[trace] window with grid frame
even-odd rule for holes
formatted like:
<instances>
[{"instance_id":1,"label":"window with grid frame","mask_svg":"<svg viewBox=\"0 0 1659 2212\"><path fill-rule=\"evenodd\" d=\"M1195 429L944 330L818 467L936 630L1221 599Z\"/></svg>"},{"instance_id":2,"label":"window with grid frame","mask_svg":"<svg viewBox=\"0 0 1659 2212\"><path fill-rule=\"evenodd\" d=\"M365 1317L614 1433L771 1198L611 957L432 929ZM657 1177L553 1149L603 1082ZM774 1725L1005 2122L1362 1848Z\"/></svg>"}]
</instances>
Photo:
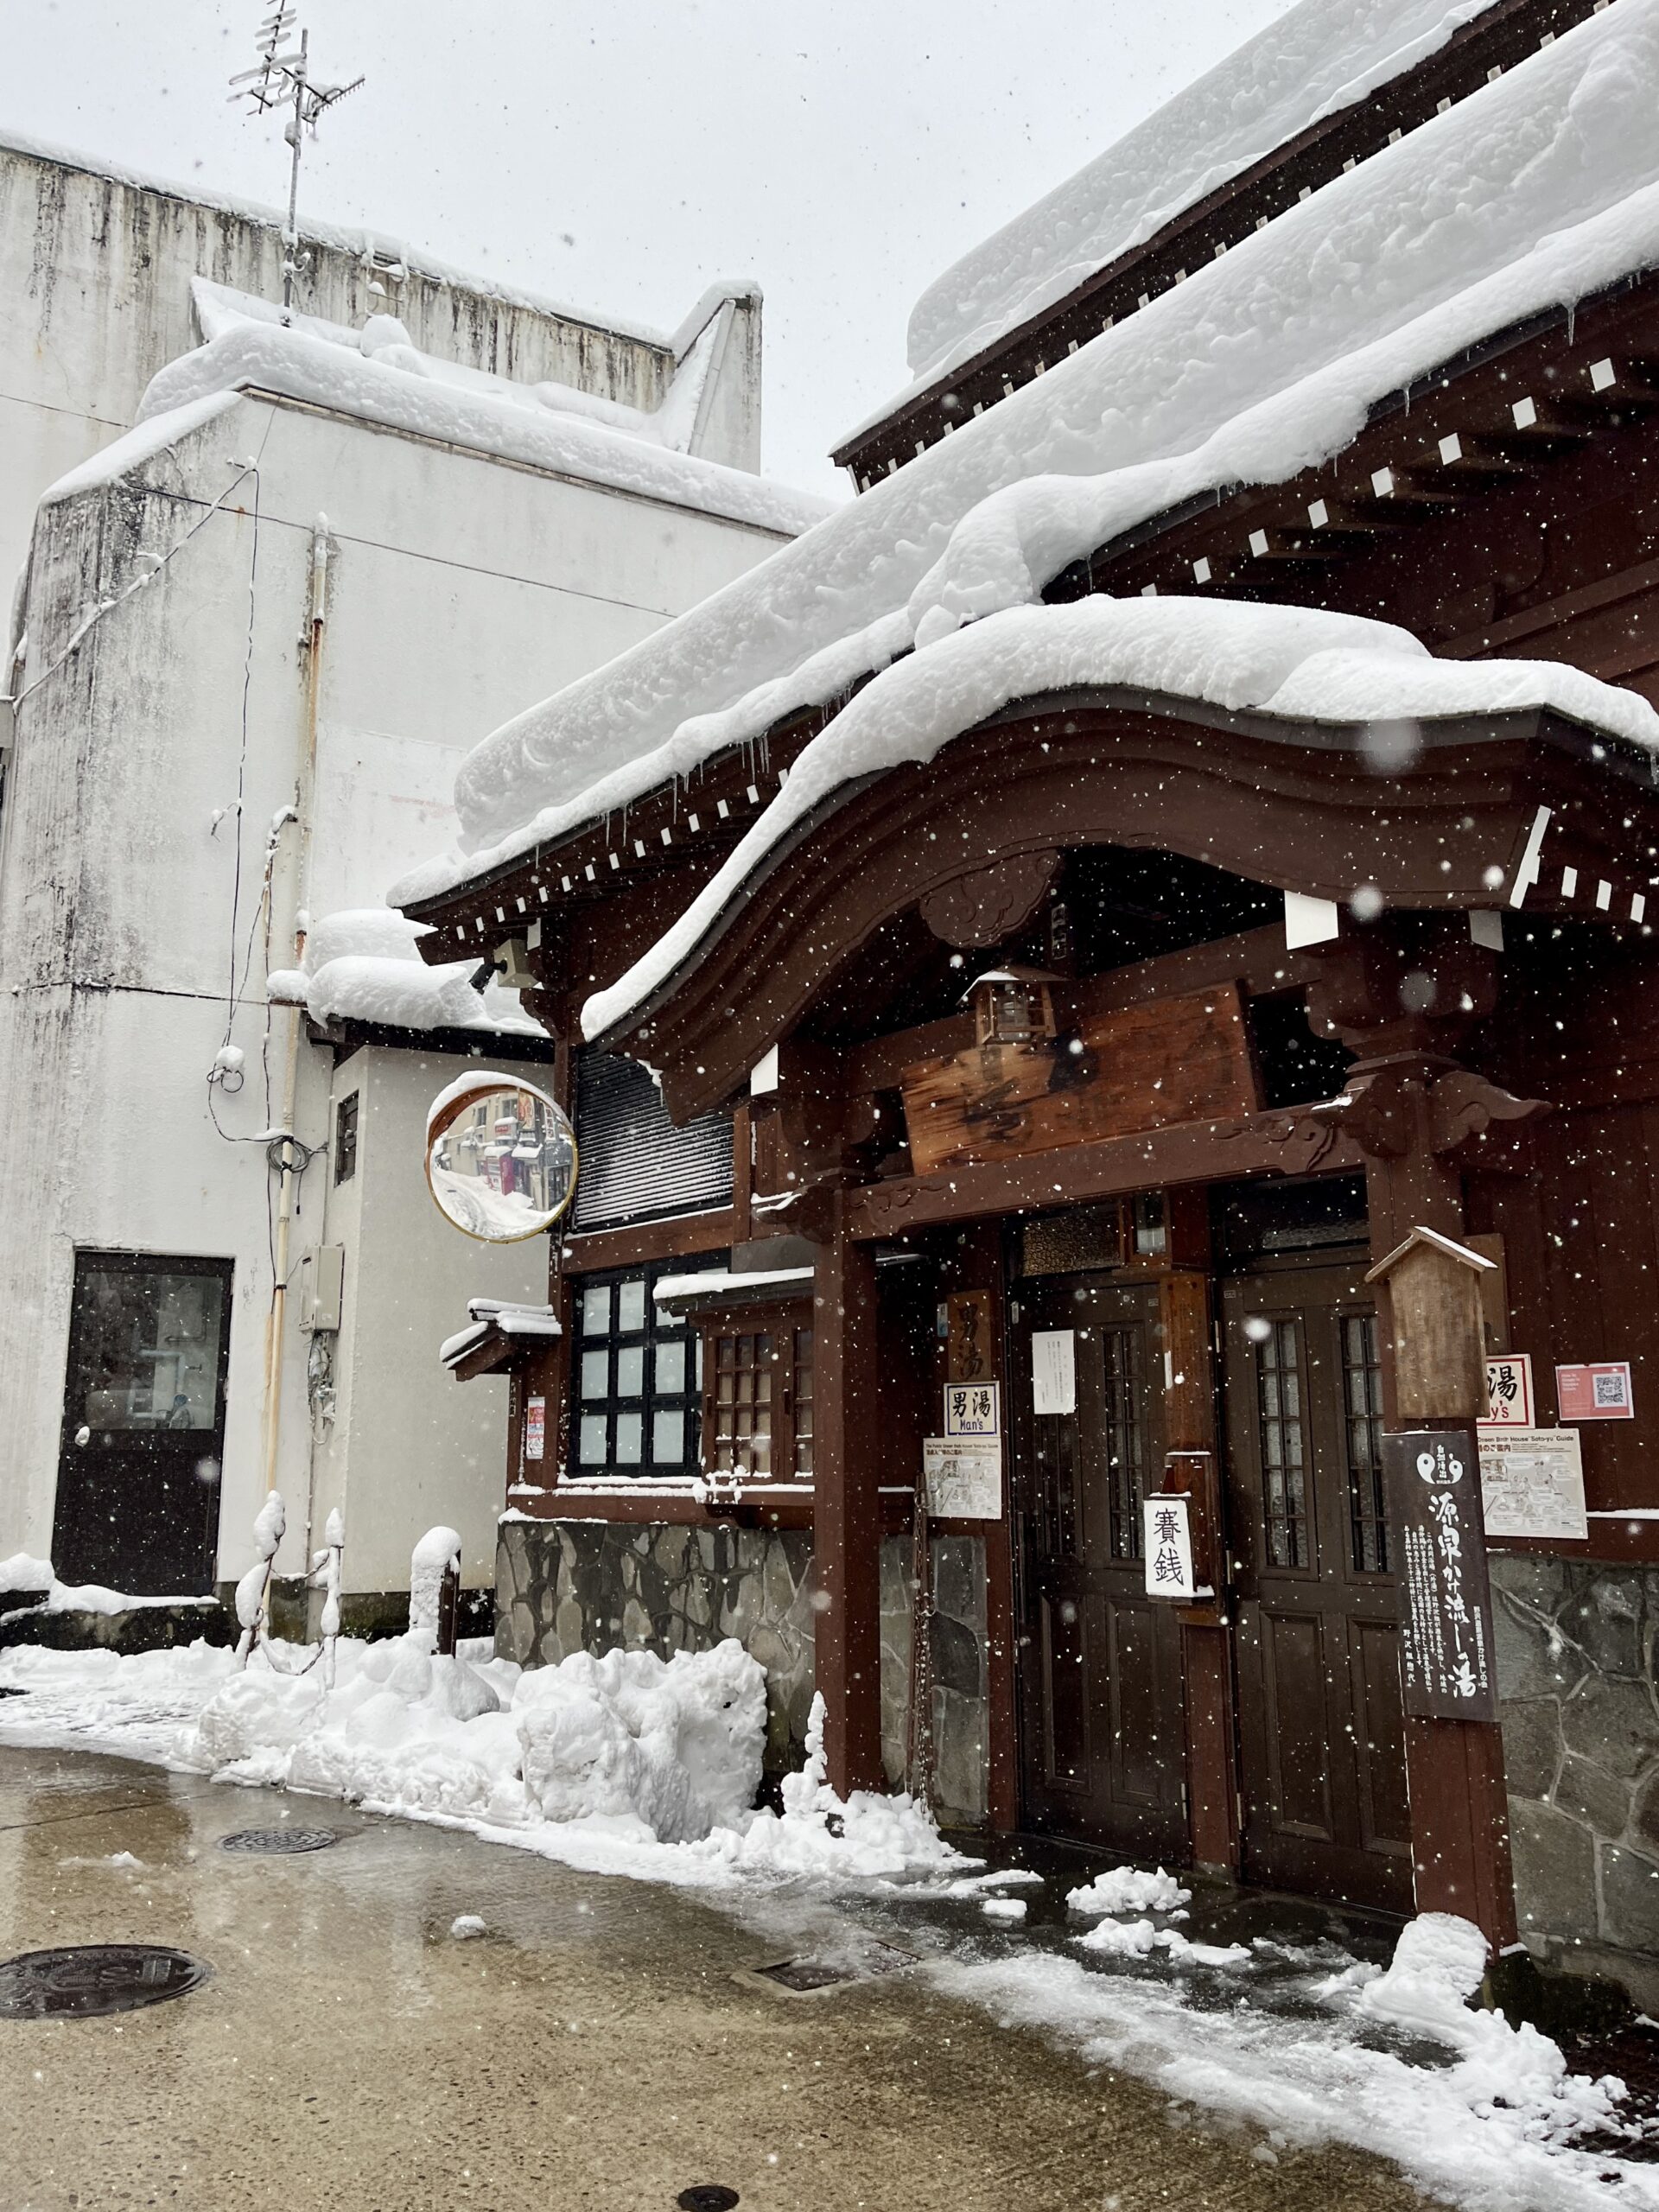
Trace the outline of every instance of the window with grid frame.
<instances>
[{"instance_id":1,"label":"window with grid frame","mask_svg":"<svg viewBox=\"0 0 1659 2212\"><path fill-rule=\"evenodd\" d=\"M646 1267L583 1277L575 1286L571 1475L679 1476L696 1474L699 1465L703 1345L697 1332L657 1305L652 1294L658 1278L726 1264L724 1254L675 1259Z\"/></svg>"},{"instance_id":2,"label":"window with grid frame","mask_svg":"<svg viewBox=\"0 0 1659 2212\"><path fill-rule=\"evenodd\" d=\"M705 1358L704 1459L707 1469L765 1480L810 1479L813 1471L814 1412L812 1369L813 1331L798 1315L781 1314L743 1325L728 1317L709 1325Z\"/></svg>"}]
</instances>

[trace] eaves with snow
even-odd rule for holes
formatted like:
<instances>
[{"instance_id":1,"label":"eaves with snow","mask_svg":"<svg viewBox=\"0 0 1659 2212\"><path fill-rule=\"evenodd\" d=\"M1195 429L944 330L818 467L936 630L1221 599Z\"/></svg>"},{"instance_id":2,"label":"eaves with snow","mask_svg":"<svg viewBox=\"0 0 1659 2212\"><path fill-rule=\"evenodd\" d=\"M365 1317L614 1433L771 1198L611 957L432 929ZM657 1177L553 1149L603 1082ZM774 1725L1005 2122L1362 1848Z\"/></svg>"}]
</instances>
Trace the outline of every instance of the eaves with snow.
<instances>
[{"instance_id":1,"label":"eaves with snow","mask_svg":"<svg viewBox=\"0 0 1659 2212\"><path fill-rule=\"evenodd\" d=\"M714 880L664 943L587 1011L588 1034L604 1034L649 993L810 804L883 763L922 758L1007 701L1077 682L1118 683L1350 722L1398 713L1427 716L1537 704L1644 747L1659 744L1659 719L1642 699L1554 664L1434 662L1412 638L1387 626L1194 601L1140 620L1140 607L1098 598L1076 609L1039 606L1060 571L1181 503L1286 480L1341 452L1378 404L1492 334L1573 306L1659 262L1659 146L1647 124L1659 93L1659 0L1619 0L1295 207L1216 260L616 660L499 729L467 758L457 780L461 850L416 871L391 895L417 909L603 818L798 713L862 694L830 719ZM1322 99L1469 9L1307 0L1279 29L1322 30ZM1027 297L1014 269L1000 297ZM993 255L975 283L990 298ZM1284 127L1270 99L1262 130Z\"/></svg>"},{"instance_id":2,"label":"eaves with snow","mask_svg":"<svg viewBox=\"0 0 1659 2212\"><path fill-rule=\"evenodd\" d=\"M423 963L416 948L423 929L388 907L343 910L317 921L309 931L301 968L272 971L267 980L267 997L272 1003L301 1007L324 1031L361 1026L426 1035L455 1032L548 1045L545 1029L522 1008L517 998L490 978L480 991L474 984L477 962L431 966Z\"/></svg>"}]
</instances>

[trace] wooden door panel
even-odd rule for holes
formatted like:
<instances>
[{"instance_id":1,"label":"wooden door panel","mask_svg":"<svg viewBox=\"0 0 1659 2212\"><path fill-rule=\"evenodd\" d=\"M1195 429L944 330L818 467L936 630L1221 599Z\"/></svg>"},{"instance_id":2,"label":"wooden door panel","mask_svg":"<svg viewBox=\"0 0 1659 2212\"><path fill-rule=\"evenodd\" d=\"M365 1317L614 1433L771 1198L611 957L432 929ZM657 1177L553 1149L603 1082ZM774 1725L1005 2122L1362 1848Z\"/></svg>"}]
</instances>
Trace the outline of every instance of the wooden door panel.
<instances>
[{"instance_id":1,"label":"wooden door panel","mask_svg":"<svg viewBox=\"0 0 1659 2212\"><path fill-rule=\"evenodd\" d=\"M1179 1627L1170 1609L1147 1599L1140 1551L1140 1498L1156 1487L1161 1471L1161 1355L1156 1289L1085 1276L1048 1279L1020 1287L1010 1416L1023 1637L1020 1701L1025 1816L1032 1825L1130 1852L1153 1850L1177 1861L1185 1857L1185 1732ZM1038 1416L1032 1408L1029 1345L1034 1329L1073 1329L1077 1398L1073 1414Z\"/></svg>"},{"instance_id":2,"label":"wooden door panel","mask_svg":"<svg viewBox=\"0 0 1659 2212\"><path fill-rule=\"evenodd\" d=\"M1237 1574L1241 1777L1246 1864L1256 1879L1399 1910L1409 1905L1409 1838L1395 1624L1395 1596L1380 1502L1381 1395L1374 1310L1359 1255L1351 1262L1271 1270L1228 1284L1224 1295L1229 1546Z\"/></svg>"},{"instance_id":3,"label":"wooden door panel","mask_svg":"<svg viewBox=\"0 0 1659 2212\"><path fill-rule=\"evenodd\" d=\"M1262 1609L1260 1620L1268 1789L1268 1819L1277 1832L1323 1841L1334 1841L1323 1615L1270 1612Z\"/></svg>"},{"instance_id":4,"label":"wooden door panel","mask_svg":"<svg viewBox=\"0 0 1659 2212\"><path fill-rule=\"evenodd\" d=\"M1364 1850L1410 1859L1410 1825L1398 1655L1398 1630L1394 1622L1356 1620L1351 1624L1351 1662L1354 1681L1354 1720L1359 1757L1361 1840Z\"/></svg>"}]
</instances>

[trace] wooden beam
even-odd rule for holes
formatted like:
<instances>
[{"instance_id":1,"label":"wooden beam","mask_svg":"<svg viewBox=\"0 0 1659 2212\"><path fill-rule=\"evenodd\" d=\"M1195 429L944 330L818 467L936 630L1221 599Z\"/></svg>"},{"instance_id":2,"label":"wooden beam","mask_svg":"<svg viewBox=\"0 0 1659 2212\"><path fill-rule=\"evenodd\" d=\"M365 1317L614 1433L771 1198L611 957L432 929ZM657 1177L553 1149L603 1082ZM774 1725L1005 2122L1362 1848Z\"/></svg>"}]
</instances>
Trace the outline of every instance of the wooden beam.
<instances>
[{"instance_id":1,"label":"wooden beam","mask_svg":"<svg viewBox=\"0 0 1659 2212\"><path fill-rule=\"evenodd\" d=\"M880 1524L876 1411L879 1384L874 1254L849 1233L845 1198L837 1193L831 1205L831 1232L818 1263L814 1344L817 1433L813 1566L822 1606L816 1621L816 1687L824 1701L828 1780L837 1794L884 1788L880 1733Z\"/></svg>"},{"instance_id":2,"label":"wooden beam","mask_svg":"<svg viewBox=\"0 0 1659 2212\"><path fill-rule=\"evenodd\" d=\"M593 1231L573 1236L565 1247L564 1268L568 1275L577 1276L612 1268L645 1264L658 1260L725 1249L741 1239L737 1209L727 1207L696 1215L684 1216L609 1230Z\"/></svg>"},{"instance_id":3,"label":"wooden beam","mask_svg":"<svg viewBox=\"0 0 1659 2212\"><path fill-rule=\"evenodd\" d=\"M845 1205L849 1235L860 1241L889 1237L912 1228L985 1216L1051 1209L1149 1188L1269 1173L1289 1174L1354 1170L1364 1160L1357 1144L1325 1117L1302 1108L1261 1113L1229 1121L1192 1123L995 1164L951 1168L931 1176L899 1178L849 1192Z\"/></svg>"}]
</instances>

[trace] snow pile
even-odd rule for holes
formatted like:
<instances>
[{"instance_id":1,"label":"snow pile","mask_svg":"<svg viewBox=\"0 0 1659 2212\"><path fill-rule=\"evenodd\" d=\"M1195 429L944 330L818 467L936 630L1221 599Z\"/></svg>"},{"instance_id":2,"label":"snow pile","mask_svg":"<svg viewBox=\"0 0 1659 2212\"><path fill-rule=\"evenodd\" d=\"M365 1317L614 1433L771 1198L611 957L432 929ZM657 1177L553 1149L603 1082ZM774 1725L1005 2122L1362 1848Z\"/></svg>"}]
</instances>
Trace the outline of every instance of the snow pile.
<instances>
[{"instance_id":1,"label":"snow pile","mask_svg":"<svg viewBox=\"0 0 1659 2212\"><path fill-rule=\"evenodd\" d=\"M218 1604L215 1597L195 1594L137 1596L96 1584L69 1586L58 1580L52 1561L20 1552L0 1562L0 1618L19 1612L89 1613L110 1617L130 1611L158 1607L212 1608Z\"/></svg>"},{"instance_id":2,"label":"snow pile","mask_svg":"<svg viewBox=\"0 0 1659 2212\"><path fill-rule=\"evenodd\" d=\"M1237 485L1281 481L1340 451L1363 427L1371 406L1496 331L1577 300L1659 258L1659 188L1646 121L1659 80L1659 0L1623 0L1325 188L1036 379L652 637L493 734L463 763L456 790L465 854L426 864L396 887L399 905L435 895L694 767L720 748L755 738L794 708L823 705L940 628L1033 601L1067 563L1187 499Z\"/></svg>"},{"instance_id":3,"label":"snow pile","mask_svg":"<svg viewBox=\"0 0 1659 2212\"><path fill-rule=\"evenodd\" d=\"M1567 2070L1559 2046L1529 2024L1512 2028L1501 2011L1471 2010L1467 2001L1478 1989L1487 1965L1487 1942L1479 1928L1455 1915L1427 1912L1408 1925L1399 1938L1393 1961L1384 1974L1361 1986L1351 1999L1358 2014L1446 2042L1462 2055L1451 2077L1472 2107L1487 2108L1494 2099L1545 2104L1559 2093Z\"/></svg>"},{"instance_id":4,"label":"snow pile","mask_svg":"<svg viewBox=\"0 0 1659 2212\"><path fill-rule=\"evenodd\" d=\"M1152 1911L1174 1915L1190 1901L1191 1892L1160 1866L1153 1873L1128 1866L1103 1871L1089 1884L1069 1891L1066 1901L1069 1910L1090 1916Z\"/></svg>"},{"instance_id":5,"label":"snow pile","mask_svg":"<svg viewBox=\"0 0 1659 2212\"><path fill-rule=\"evenodd\" d=\"M1070 1910L1097 1918L1097 1925L1075 1940L1080 1948L1093 1953L1122 1959L1145 1959L1157 1948L1166 1952L1172 1964L1217 1967L1248 1963L1249 1949L1240 1945L1219 1946L1192 1942L1171 1923L1185 1921L1192 1893L1160 1866L1153 1872L1126 1866L1104 1871L1090 1883L1068 1891L1067 1903ZM1166 1924L1158 1925L1151 1915L1158 1914Z\"/></svg>"},{"instance_id":6,"label":"snow pile","mask_svg":"<svg viewBox=\"0 0 1659 2212\"><path fill-rule=\"evenodd\" d=\"M473 983L477 961L429 967L416 949L427 930L390 908L344 909L317 922L308 934L301 969L274 970L267 978L267 995L275 1003L302 1006L318 1023L346 1019L413 1030L465 1029L544 1038L546 1032L492 976L480 993Z\"/></svg>"},{"instance_id":7,"label":"snow pile","mask_svg":"<svg viewBox=\"0 0 1659 2212\"><path fill-rule=\"evenodd\" d=\"M1437 660L1404 629L1363 617L1268 604L1166 597L1119 600L1101 594L1068 605L1012 607L944 636L874 677L799 754L786 784L677 921L614 984L585 1001L583 1032L596 1039L635 1011L690 957L790 831L854 781L905 763L929 761L950 740L1018 700L1084 687L1190 700L1294 721L1404 724L1477 712L1550 707L1569 718L1659 752L1659 713L1643 698L1557 661Z\"/></svg>"},{"instance_id":8,"label":"snow pile","mask_svg":"<svg viewBox=\"0 0 1659 2212\"><path fill-rule=\"evenodd\" d=\"M933 380L1076 289L1096 270L1153 236L1179 214L1318 121L1359 101L1431 54L1492 0L1303 0L1077 173L953 264L922 296L910 316L906 357L918 386Z\"/></svg>"},{"instance_id":9,"label":"snow pile","mask_svg":"<svg viewBox=\"0 0 1659 2212\"><path fill-rule=\"evenodd\" d=\"M825 1709L822 1694L815 1694L808 1724L805 1765L782 1781L782 1815L760 1810L740 1836L733 1834L728 1852L729 1863L747 1872L809 1874L841 1879L906 1878L931 1872L956 1871L971 1863L943 1840L931 1812L906 1792L887 1796L857 1791L843 1801L829 1787L823 1742Z\"/></svg>"}]
</instances>

